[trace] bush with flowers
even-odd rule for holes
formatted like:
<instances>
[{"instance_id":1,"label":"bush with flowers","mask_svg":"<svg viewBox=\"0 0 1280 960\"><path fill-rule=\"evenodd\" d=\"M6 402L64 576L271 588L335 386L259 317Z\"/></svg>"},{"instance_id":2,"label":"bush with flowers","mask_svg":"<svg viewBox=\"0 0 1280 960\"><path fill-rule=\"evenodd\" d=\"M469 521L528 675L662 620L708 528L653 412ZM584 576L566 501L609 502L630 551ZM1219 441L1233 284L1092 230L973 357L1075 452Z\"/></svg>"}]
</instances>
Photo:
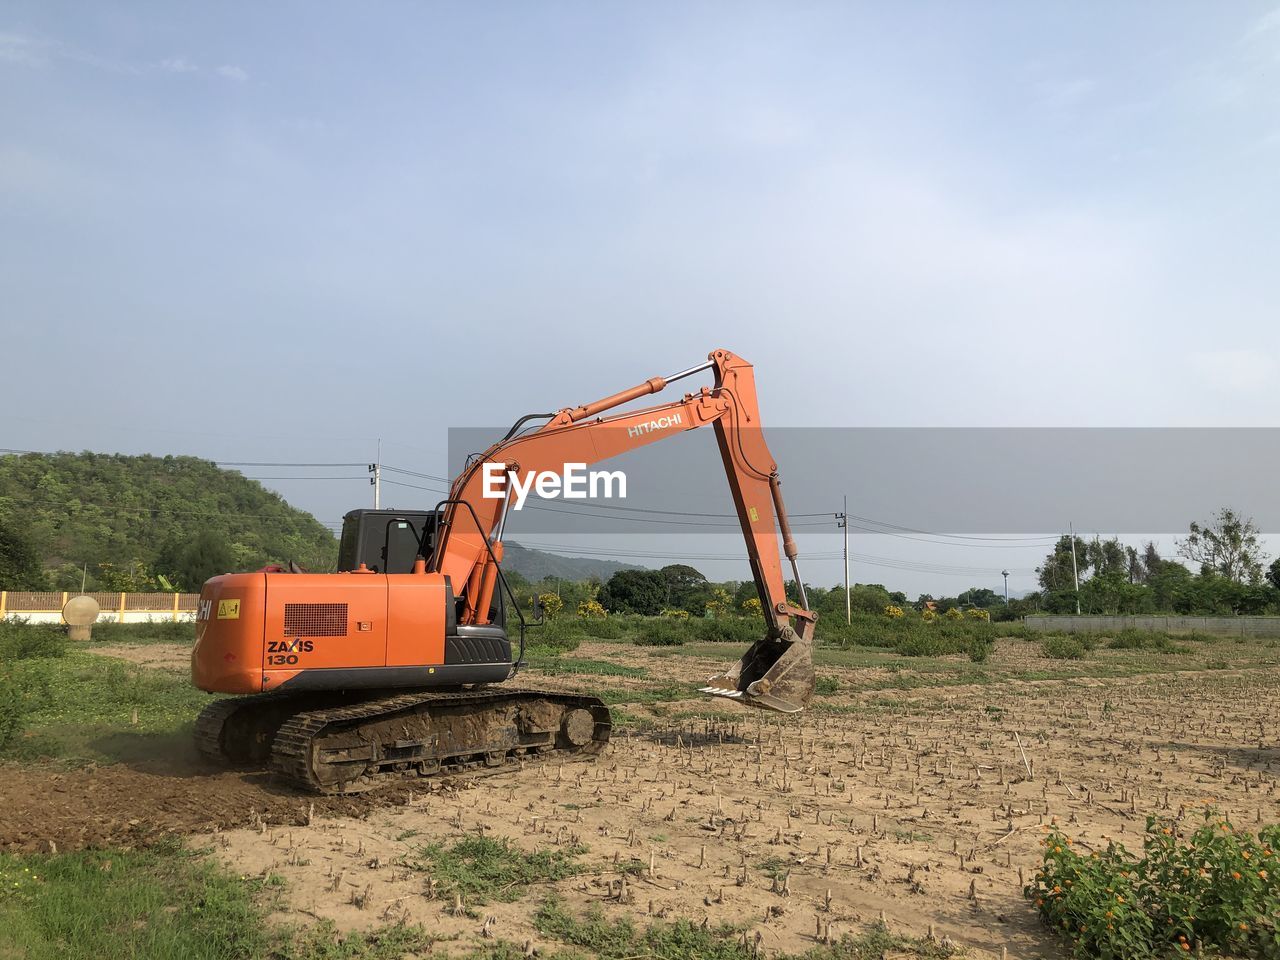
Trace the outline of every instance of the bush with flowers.
<instances>
[{"instance_id":1,"label":"bush with flowers","mask_svg":"<svg viewBox=\"0 0 1280 960\"><path fill-rule=\"evenodd\" d=\"M1068 942L1076 958L1114 958L1159 957L1193 953L1237 956L1280 957L1280 882L1277 878L1280 824L1264 828L1255 836L1234 827L1211 808L1206 808L1204 822L1188 834L1176 820L1149 816L1140 857L1111 840L1104 849L1083 851L1055 826L1047 834L1042 866L1026 891L1045 922Z\"/></svg>"}]
</instances>

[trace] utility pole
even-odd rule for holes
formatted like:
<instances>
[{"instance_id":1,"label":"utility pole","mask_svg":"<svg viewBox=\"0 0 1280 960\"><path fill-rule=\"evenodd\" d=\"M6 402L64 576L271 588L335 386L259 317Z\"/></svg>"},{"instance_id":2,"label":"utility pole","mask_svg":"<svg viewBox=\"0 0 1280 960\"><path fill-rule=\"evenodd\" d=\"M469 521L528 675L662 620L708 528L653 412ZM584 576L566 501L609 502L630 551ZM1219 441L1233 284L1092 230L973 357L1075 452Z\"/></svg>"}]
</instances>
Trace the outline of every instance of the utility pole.
<instances>
[{"instance_id":1,"label":"utility pole","mask_svg":"<svg viewBox=\"0 0 1280 960\"><path fill-rule=\"evenodd\" d=\"M1081 609L1079 595L1079 582L1077 560L1073 523L1069 522L1069 534L1071 545L1071 551L1073 566L1073 574L1076 604L1076 615L1081 615Z\"/></svg>"},{"instance_id":2,"label":"utility pole","mask_svg":"<svg viewBox=\"0 0 1280 960\"><path fill-rule=\"evenodd\" d=\"M848 538L849 533L847 511L847 494L843 499L843 511L837 515L838 525L843 531L843 549L844 577L846 600L846 622L851 625L851 601L849 567Z\"/></svg>"},{"instance_id":3,"label":"utility pole","mask_svg":"<svg viewBox=\"0 0 1280 960\"><path fill-rule=\"evenodd\" d=\"M1008 583L1009 571L1006 569L1001 571L1004 579L1004 598L1006 606L1007 606L1009 602Z\"/></svg>"},{"instance_id":4,"label":"utility pole","mask_svg":"<svg viewBox=\"0 0 1280 960\"><path fill-rule=\"evenodd\" d=\"M368 470L372 475L370 482L374 489L374 509L380 509L381 467L381 441L379 437L377 444L377 457L376 462L368 465Z\"/></svg>"}]
</instances>

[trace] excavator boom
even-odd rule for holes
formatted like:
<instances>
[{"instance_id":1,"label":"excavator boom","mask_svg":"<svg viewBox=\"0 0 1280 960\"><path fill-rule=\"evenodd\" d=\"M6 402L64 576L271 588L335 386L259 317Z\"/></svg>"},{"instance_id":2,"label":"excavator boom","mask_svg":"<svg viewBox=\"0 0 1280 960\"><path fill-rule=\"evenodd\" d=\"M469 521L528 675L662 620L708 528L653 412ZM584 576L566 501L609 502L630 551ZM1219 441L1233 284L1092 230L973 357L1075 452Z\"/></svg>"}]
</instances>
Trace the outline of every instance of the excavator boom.
<instances>
[{"instance_id":1,"label":"excavator boom","mask_svg":"<svg viewBox=\"0 0 1280 960\"><path fill-rule=\"evenodd\" d=\"M778 470L763 437L752 365L726 350L715 350L704 363L668 377L657 377L601 400L548 415L543 425L520 433L527 417L468 466L453 484L429 569L466 585L463 619L467 623L485 624L491 607L512 489L543 470L563 471L568 463L591 464L708 424L713 426L767 628L766 636L754 644L733 669L710 679L702 692L777 711L798 712L808 705L813 693L812 638L816 615L808 611L798 567L798 553L787 518ZM714 371L714 384L669 403L618 413L607 413L631 401L660 392L670 383L706 370ZM484 497L486 466L497 464L507 479L506 496ZM779 537L801 600L797 607L786 596Z\"/></svg>"}]
</instances>

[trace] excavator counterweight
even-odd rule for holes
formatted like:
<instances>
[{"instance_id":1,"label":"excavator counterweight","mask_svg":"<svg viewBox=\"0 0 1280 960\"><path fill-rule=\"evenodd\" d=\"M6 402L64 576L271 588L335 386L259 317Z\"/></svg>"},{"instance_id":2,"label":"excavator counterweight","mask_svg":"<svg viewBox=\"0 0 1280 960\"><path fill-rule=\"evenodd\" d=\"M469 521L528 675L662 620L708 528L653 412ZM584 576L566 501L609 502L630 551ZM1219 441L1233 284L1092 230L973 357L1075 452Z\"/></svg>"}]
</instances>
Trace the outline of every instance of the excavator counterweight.
<instances>
[{"instance_id":1,"label":"excavator counterweight","mask_svg":"<svg viewBox=\"0 0 1280 960\"><path fill-rule=\"evenodd\" d=\"M538 755L591 756L606 745L611 725L608 709L598 698L505 688L523 665L525 618L502 573L503 538L513 495L543 471L565 472L571 463L582 467L702 426L714 430L762 609L765 633L732 669L710 679L702 691L763 709L792 713L805 709L814 693L813 636L817 616L808 609L777 471L762 434L752 365L726 350L716 350L703 363L665 378L659 376L595 402L523 418L454 479L448 497L428 511L352 511L344 523L337 574L309 574L279 567L212 578L202 589L192 661L193 681L204 691L251 695L210 704L196 723L197 745L208 757L268 766L302 788L331 794L366 790L392 776L492 770ZM714 384L657 407L615 410L707 369L714 372ZM799 596L799 606L787 598L783 554ZM519 623L519 650L514 652L506 629L512 615Z\"/></svg>"}]
</instances>

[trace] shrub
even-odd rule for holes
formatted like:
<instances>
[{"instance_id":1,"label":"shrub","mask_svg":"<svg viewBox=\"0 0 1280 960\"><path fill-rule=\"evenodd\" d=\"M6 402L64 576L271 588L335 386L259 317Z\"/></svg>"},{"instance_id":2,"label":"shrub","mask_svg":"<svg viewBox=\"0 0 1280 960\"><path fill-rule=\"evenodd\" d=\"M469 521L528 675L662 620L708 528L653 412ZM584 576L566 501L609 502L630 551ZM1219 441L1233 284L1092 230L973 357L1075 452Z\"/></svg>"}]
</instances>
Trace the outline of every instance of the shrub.
<instances>
[{"instance_id":1,"label":"shrub","mask_svg":"<svg viewBox=\"0 0 1280 960\"><path fill-rule=\"evenodd\" d=\"M663 617L684 621L689 620L690 616L688 610L678 609L663 609L659 615Z\"/></svg>"},{"instance_id":2,"label":"shrub","mask_svg":"<svg viewBox=\"0 0 1280 960\"><path fill-rule=\"evenodd\" d=\"M1074 850L1070 839L1054 828L1046 839L1042 867L1024 892L1032 899L1044 922L1070 942L1075 957L1142 957L1189 953L1198 942L1212 955L1276 956L1280 942L1276 925L1280 902L1279 826L1266 827L1256 838L1246 832L1237 833L1229 822L1207 809L1205 822L1188 837L1180 837L1178 821L1151 816L1147 821L1141 857L1112 841L1105 849L1085 855Z\"/></svg>"},{"instance_id":3,"label":"shrub","mask_svg":"<svg viewBox=\"0 0 1280 960\"><path fill-rule=\"evenodd\" d=\"M741 608L747 616L757 617L762 616L762 604L759 597L748 597L742 602Z\"/></svg>"},{"instance_id":4,"label":"shrub","mask_svg":"<svg viewBox=\"0 0 1280 960\"><path fill-rule=\"evenodd\" d=\"M564 604L562 599L557 593L545 593L538 596L543 612L545 618L549 621L554 620L558 614L563 608Z\"/></svg>"},{"instance_id":5,"label":"shrub","mask_svg":"<svg viewBox=\"0 0 1280 960\"><path fill-rule=\"evenodd\" d=\"M726 617L718 619L703 619L692 621L690 625L681 628L697 640L703 642L729 642L748 645L763 636L763 629L760 621L751 619Z\"/></svg>"},{"instance_id":6,"label":"shrub","mask_svg":"<svg viewBox=\"0 0 1280 960\"><path fill-rule=\"evenodd\" d=\"M921 631L904 637L894 648L902 655L916 657L921 656L932 657L968 652L968 641L964 638L957 638L933 631L925 632Z\"/></svg>"},{"instance_id":7,"label":"shrub","mask_svg":"<svg viewBox=\"0 0 1280 960\"><path fill-rule=\"evenodd\" d=\"M985 638L976 637L969 640L968 654L969 658L972 662L979 663L986 662L994 645L994 640Z\"/></svg>"},{"instance_id":8,"label":"shrub","mask_svg":"<svg viewBox=\"0 0 1280 960\"><path fill-rule=\"evenodd\" d=\"M925 622L931 623L937 620L937 615L935 611L928 609L924 609L921 614L921 619Z\"/></svg>"},{"instance_id":9,"label":"shrub","mask_svg":"<svg viewBox=\"0 0 1280 960\"><path fill-rule=\"evenodd\" d=\"M601 620L607 618L607 613L602 605L596 599L588 599L580 602L577 607L577 617L581 620Z\"/></svg>"},{"instance_id":10,"label":"shrub","mask_svg":"<svg viewBox=\"0 0 1280 960\"><path fill-rule=\"evenodd\" d=\"M15 678L7 672L0 672L0 753L8 748L21 735L24 725L25 705L22 692Z\"/></svg>"},{"instance_id":11,"label":"shrub","mask_svg":"<svg viewBox=\"0 0 1280 960\"><path fill-rule=\"evenodd\" d=\"M623 636L625 630L624 626L613 618L589 619L581 621L576 625L578 630L583 634L594 639L618 639Z\"/></svg>"},{"instance_id":12,"label":"shrub","mask_svg":"<svg viewBox=\"0 0 1280 960\"><path fill-rule=\"evenodd\" d=\"M566 652L574 650L580 645L583 634L582 622L555 620L551 620L538 625L532 625L526 635L526 642L531 646L541 647L556 651Z\"/></svg>"},{"instance_id":13,"label":"shrub","mask_svg":"<svg viewBox=\"0 0 1280 960\"><path fill-rule=\"evenodd\" d=\"M816 678L815 688L815 692L820 695L831 695L836 693L839 688L839 683L838 679L832 676L820 676Z\"/></svg>"},{"instance_id":14,"label":"shrub","mask_svg":"<svg viewBox=\"0 0 1280 960\"><path fill-rule=\"evenodd\" d=\"M635 640L635 644L645 646L672 646L685 644L688 632L679 622L660 619L653 619L646 622Z\"/></svg>"},{"instance_id":15,"label":"shrub","mask_svg":"<svg viewBox=\"0 0 1280 960\"><path fill-rule=\"evenodd\" d=\"M712 593L711 599L706 602L705 607L713 617L721 617L731 611L733 605L732 598L728 592L721 588L716 588Z\"/></svg>"},{"instance_id":16,"label":"shrub","mask_svg":"<svg viewBox=\"0 0 1280 960\"><path fill-rule=\"evenodd\" d=\"M984 622L990 622L991 618L990 614L987 610L980 608L973 608L968 610L966 614L969 619Z\"/></svg>"},{"instance_id":17,"label":"shrub","mask_svg":"<svg viewBox=\"0 0 1280 960\"><path fill-rule=\"evenodd\" d=\"M952 608L947 609L944 616L950 620L959 620L963 619L964 614L957 608L952 607Z\"/></svg>"},{"instance_id":18,"label":"shrub","mask_svg":"<svg viewBox=\"0 0 1280 960\"><path fill-rule=\"evenodd\" d=\"M7 619L0 622L0 662L64 656L68 642L64 628L55 624L33 624L21 619Z\"/></svg>"},{"instance_id":19,"label":"shrub","mask_svg":"<svg viewBox=\"0 0 1280 960\"><path fill-rule=\"evenodd\" d=\"M1050 658L1068 660L1075 660L1084 659L1086 655L1086 648L1084 642L1077 637L1061 635L1052 635L1045 638L1041 644L1043 655Z\"/></svg>"},{"instance_id":20,"label":"shrub","mask_svg":"<svg viewBox=\"0 0 1280 960\"><path fill-rule=\"evenodd\" d=\"M891 605L886 605L883 612L886 617L890 619L901 619L905 616L903 609L899 605L889 604Z\"/></svg>"}]
</instances>

